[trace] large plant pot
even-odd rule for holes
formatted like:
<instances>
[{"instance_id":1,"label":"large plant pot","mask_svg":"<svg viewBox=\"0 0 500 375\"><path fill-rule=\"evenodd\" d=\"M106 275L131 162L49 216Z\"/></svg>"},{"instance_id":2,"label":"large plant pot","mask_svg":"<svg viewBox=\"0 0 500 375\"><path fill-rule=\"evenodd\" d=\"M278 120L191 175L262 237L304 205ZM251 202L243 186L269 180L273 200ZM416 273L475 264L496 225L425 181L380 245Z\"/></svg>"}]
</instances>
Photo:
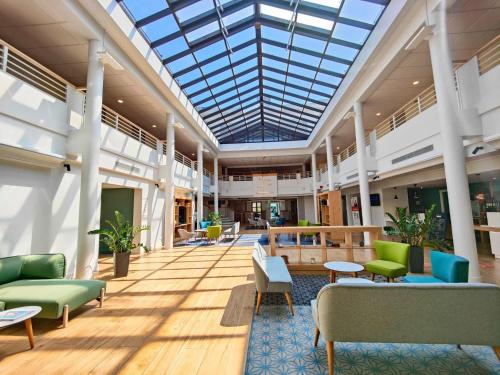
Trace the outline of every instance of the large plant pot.
<instances>
[{"instance_id":1,"label":"large plant pot","mask_svg":"<svg viewBox=\"0 0 500 375\"><path fill-rule=\"evenodd\" d=\"M411 248L410 246L409 263L409 271L412 273L423 273L424 271L424 252L422 247L418 246L412 246Z\"/></svg>"},{"instance_id":2,"label":"large plant pot","mask_svg":"<svg viewBox=\"0 0 500 375\"><path fill-rule=\"evenodd\" d=\"M129 266L130 254L131 253L114 253L114 276L117 277L124 277L128 275Z\"/></svg>"}]
</instances>

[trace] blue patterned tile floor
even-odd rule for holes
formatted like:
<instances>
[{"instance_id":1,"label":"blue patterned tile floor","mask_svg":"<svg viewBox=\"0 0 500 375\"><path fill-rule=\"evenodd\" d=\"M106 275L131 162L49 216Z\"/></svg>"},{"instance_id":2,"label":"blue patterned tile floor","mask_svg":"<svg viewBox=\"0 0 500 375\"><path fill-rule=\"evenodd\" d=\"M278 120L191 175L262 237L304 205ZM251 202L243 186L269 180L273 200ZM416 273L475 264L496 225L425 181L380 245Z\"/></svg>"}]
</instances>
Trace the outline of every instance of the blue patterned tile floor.
<instances>
[{"instance_id":1,"label":"blue patterned tile floor","mask_svg":"<svg viewBox=\"0 0 500 375\"><path fill-rule=\"evenodd\" d=\"M361 343L335 343L335 375L348 375L381 374L385 375L450 374L500 374L500 364L491 348L482 346L463 346L461 351L454 345L387 344ZM314 324L309 306L295 306L295 317L289 314L286 305L263 305L259 316L254 316L249 344L245 375L303 375L327 374L327 362L325 345L321 338L317 349L313 347Z\"/></svg>"}]
</instances>

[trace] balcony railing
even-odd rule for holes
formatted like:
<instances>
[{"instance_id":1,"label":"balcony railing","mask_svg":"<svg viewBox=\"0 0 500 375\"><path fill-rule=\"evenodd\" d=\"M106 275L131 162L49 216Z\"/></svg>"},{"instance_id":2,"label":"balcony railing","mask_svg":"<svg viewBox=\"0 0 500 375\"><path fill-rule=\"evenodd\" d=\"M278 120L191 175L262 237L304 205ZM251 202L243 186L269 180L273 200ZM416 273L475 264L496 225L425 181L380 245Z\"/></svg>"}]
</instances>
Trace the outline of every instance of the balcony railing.
<instances>
[{"instance_id":1,"label":"balcony railing","mask_svg":"<svg viewBox=\"0 0 500 375\"><path fill-rule=\"evenodd\" d=\"M103 105L101 117L101 121L107 125L108 125L138 141L156 150L157 144L157 138L140 127L108 107L104 106Z\"/></svg>"},{"instance_id":2,"label":"balcony railing","mask_svg":"<svg viewBox=\"0 0 500 375\"><path fill-rule=\"evenodd\" d=\"M495 67L500 64L500 34L492 40L478 51L476 55L477 55L480 75L484 74Z\"/></svg>"},{"instance_id":3,"label":"balcony railing","mask_svg":"<svg viewBox=\"0 0 500 375\"><path fill-rule=\"evenodd\" d=\"M312 177L312 172L310 171L304 171L306 172L301 172L301 178L308 178Z\"/></svg>"},{"instance_id":4,"label":"balcony railing","mask_svg":"<svg viewBox=\"0 0 500 375\"><path fill-rule=\"evenodd\" d=\"M357 150L356 142L354 142L342 151L340 153L340 161L343 161L352 156L356 154ZM365 145L369 145L370 143L370 138L369 134L365 134ZM334 165L336 165L336 161L334 158Z\"/></svg>"},{"instance_id":5,"label":"balcony railing","mask_svg":"<svg viewBox=\"0 0 500 375\"><path fill-rule=\"evenodd\" d=\"M212 176L211 175L211 172L209 171L205 168L203 168L203 174L208 177ZM198 164L196 160L194 163L194 169L197 170L198 168Z\"/></svg>"},{"instance_id":6,"label":"balcony railing","mask_svg":"<svg viewBox=\"0 0 500 375\"><path fill-rule=\"evenodd\" d=\"M408 102L376 126L375 125L376 138L379 139L397 128L424 111L433 105L437 102L434 85L432 85L419 94L419 95Z\"/></svg>"},{"instance_id":7,"label":"balcony railing","mask_svg":"<svg viewBox=\"0 0 500 375\"><path fill-rule=\"evenodd\" d=\"M182 154L176 150L175 153L175 160L181 164L186 166L190 168L192 168L193 163L192 160Z\"/></svg>"},{"instance_id":8,"label":"balcony railing","mask_svg":"<svg viewBox=\"0 0 500 375\"><path fill-rule=\"evenodd\" d=\"M437 100L434 85L432 85L408 102L384 120L375 126L376 138L378 139L393 131L411 119L437 103ZM478 62L480 75L482 75L496 66L500 64L500 34L476 52ZM353 143L340 153L340 160L343 161L356 153L356 143ZM462 64L454 65L455 70L459 68ZM456 81L456 76L454 76L456 88L458 89L458 85Z\"/></svg>"},{"instance_id":9,"label":"balcony railing","mask_svg":"<svg viewBox=\"0 0 500 375\"><path fill-rule=\"evenodd\" d=\"M29 84L63 102L66 102L67 88L70 84L65 80L31 58L2 40L0 40L0 65L2 70L7 73Z\"/></svg>"},{"instance_id":10,"label":"balcony railing","mask_svg":"<svg viewBox=\"0 0 500 375\"><path fill-rule=\"evenodd\" d=\"M236 176L231 176L233 177L233 181L253 181L253 176L251 175L234 175Z\"/></svg>"},{"instance_id":11,"label":"balcony railing","mask_svg":"<svg viewBox=\"0 0 500 375\"><path fill-rule=\"evenodd\" d=\"M288 173L286 174L278 174L277 177L278 180L296 180L297 178L297 173Z\"/></svg>"}]
</instances>

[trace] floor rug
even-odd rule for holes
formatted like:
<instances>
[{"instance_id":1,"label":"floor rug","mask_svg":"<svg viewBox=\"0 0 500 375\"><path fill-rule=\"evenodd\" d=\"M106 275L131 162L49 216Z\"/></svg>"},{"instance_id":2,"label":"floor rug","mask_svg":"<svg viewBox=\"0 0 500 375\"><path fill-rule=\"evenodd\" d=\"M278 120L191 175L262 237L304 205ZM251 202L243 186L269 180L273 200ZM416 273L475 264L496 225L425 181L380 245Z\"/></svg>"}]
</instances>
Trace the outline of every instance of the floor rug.
<instances>
[{"instance_id":1,"label":"floor rug","mask_svg":"<svg viewBox=\"0 0 500 375\"><path fill-rule=\"evenodd\" d=\"M316 299L317 295L321 288L329 283L329 277L326 275L292 275L293 285L292 299L294 305L310 305L311 299ZM262 297L262 304L267 305L286 305L287 303L283 293L264 293ZM375 281L378 282L384 282L386 281L385 277L377 275ZM357 277L369 279L369 274L360 273ZM344 277L351 277L341 275L337 278Z\"/></svg>"},{"instance_id":2,"label":"floor rug","mask_svg":"<svg viewBox=\"0 0 500 375\"><path fill-rule=\"evenodd\" d=\"M454 345L386 344L360 343L335 343L335 375L366 375L371 374L392 375L407 374L411 375L450 374L500 374L500 364L491 348L482 346L462 346L461 350ZM313 347L314 324L309 306L295 306L295 317L289 314L285 305L269 305L261 307L261 314L254 317L248 350L245 375L305 375L328 374L325 344L321 338L317 349Z\"/></svg>"}]
</instances>

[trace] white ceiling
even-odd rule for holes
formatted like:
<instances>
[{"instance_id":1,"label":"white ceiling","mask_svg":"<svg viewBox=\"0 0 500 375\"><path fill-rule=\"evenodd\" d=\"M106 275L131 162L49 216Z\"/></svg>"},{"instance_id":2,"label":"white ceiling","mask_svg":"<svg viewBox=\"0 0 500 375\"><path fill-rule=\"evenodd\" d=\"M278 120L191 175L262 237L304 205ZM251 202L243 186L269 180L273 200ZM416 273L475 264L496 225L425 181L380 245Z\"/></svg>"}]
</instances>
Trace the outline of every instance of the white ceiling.
<instances>
[{"instance_id":1,"label":"white ceiling","mask_svg":"<svg viewBox=\"0 0 500 375\"><path fill-rule=\"evenodd\" d=\"M0 37L63 77L76 86L85 86L87 59L87 38L79 33L79 28L69 22L64 4L62 0L32 0L26 7L27 0L2 0L0 10ZM365 126L369 130L432 83L432 74L428 49L424 43L417 49L403 56L398 64L386 73L386 78L375 87L365 102L364 109ZM500 33L500 0L457 0L450 10L448 24L453 61L464 61L470 59L479 48ZM136 80L126 71L116 71L106 67L104 87L104 103L161 139L165 139L164 109L152 100L141 83ZM286 156L286 163L278 157L233 159L223 160L224 165L257 165L303 163L305 156L292 157ZM334 137L335 152L342 150L354 141L353 120L349 120L339 127ZM189 157L197 151L195 141L178 129L176 138L177 149ZM417 80L421 83L413 87L412 82ZM117 103L117 99L124 99L124 104ZM382 113L380 117L374 116L378 112ZM211 156L205 153L206 158L210 160ZM319 150L320 154L325 152L324 148ZM318 161L325 159L320 156ZM159 127L153 128L153 123Z\"/></svg>"}]
</instances>

